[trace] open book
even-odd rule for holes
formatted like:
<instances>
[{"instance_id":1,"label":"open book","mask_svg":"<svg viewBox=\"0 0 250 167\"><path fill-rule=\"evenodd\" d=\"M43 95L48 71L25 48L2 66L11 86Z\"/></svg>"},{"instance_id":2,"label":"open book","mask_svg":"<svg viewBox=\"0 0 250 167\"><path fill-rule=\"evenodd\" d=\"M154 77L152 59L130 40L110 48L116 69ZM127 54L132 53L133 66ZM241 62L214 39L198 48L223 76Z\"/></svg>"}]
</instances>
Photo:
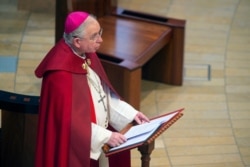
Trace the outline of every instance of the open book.
<instances>
[{"instance_id":1,"label":"open book","mask_svg":"<svg viewBox=\"0 0 250 167\"><path fill-rule=\"evenodd\" d=\"M133 125L132 123L125 127L125 128L120 132L124 134L127 139L127 141L119 146L111 148L107 145L103 145L103 150L106 154L106 156L125 150L134 148L144 144L148 144L154 140L160 135L175 122L183 115L182 111L185 109L181 109L174 111L151 119L150 118L150 122L138 125Z\"/></svg>"}]
</instances>

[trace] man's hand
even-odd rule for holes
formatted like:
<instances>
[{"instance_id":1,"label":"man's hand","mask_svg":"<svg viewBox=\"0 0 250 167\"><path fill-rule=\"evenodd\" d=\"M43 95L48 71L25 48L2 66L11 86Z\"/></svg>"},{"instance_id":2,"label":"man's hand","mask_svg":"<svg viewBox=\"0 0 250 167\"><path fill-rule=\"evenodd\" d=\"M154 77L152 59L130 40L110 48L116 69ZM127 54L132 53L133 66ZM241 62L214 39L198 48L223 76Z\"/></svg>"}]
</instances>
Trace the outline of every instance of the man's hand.
<instances>
[{"instance_id":1,"label":"man's hand","mask_svg":"<svg viewBox=\"0 0 250 167\"><path fill-rule=\"evenodd\" d=\"M109 146L114 147L118 146L125 142L126 142L126 140L125 136L120 133L116 132L112 132L112 134L110 138L107 143Z\"/></svg>"},{"instance_id":2,"label":"man's hand","mask_svg":"<svg viewBox=\"0 0 250 167\"><path fill-rule=\"evenodd\" d=\"M148 116L145 116L142 112L138 112L135 117L134 120L139 124L145 123L146 122L150 122L150 120L146 117Z\"/></svg>"}]
</instances>

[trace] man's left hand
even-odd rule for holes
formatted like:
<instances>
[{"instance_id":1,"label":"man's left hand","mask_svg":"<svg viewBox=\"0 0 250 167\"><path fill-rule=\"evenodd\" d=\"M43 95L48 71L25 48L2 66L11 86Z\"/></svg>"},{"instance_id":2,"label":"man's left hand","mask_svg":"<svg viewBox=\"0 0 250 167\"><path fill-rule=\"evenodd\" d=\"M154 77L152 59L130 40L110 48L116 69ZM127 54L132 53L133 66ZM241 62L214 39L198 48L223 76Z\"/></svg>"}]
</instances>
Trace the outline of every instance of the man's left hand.
<instances>
[{"instance_id":1,"label":"man's left hand","mask_svg":"<svg viewBox=\"0 0 250 167\"><path fill-rule=\"evenodd\" d=\"M134 120L138 123L136 124L141 124L146 122L150 122L150 121L147 116L145 116L142 112L138 112L135 117Z\"/></svg>"}]
</instances>

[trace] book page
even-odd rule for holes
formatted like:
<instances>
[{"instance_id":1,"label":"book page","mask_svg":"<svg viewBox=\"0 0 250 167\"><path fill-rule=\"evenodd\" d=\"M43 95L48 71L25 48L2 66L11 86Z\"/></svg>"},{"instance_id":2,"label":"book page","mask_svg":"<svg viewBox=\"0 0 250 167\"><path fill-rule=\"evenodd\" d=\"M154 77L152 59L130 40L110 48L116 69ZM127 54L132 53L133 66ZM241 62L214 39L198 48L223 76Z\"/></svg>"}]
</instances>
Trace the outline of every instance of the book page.
<instances>
[{"instance_id":1,"label":"book page","mask_svg":"<svg viewBox=\"0 0 250 167\"><path fill-rule=\"evenodd\" d=\"M157 127L159 127L160 123L156 122L148 122L150 123L146 123L134 126L129 129L124 135L127 139L128 140L138 136L138 135L142 135L147 133L153 130Z\"/></svg>"},{"instance_id":2,"label":"book page","mask_svg":"<svg viewBox=\"0 0 250 167\"><path fill-rule=\"evenodd\" d=\"M119 146L111 148L110 151L112 151L129 146L135 144L145 141L157 130L160 125L168 121L175 116L179 112L174 112L174 113L151 120L149 123L146 123L138 125L132 127L124 134L127 139L127 141Z\"/></svg>"},{"instance_id":3,"label":"book page","mask_svg":"<svg viewBox=\"0 0 250 167\"><path fill-rule=\"evenodd\" d=\"M133 137L129 139L124 143L119 146L111 148L110 151L112 151L127 147L133 145L144 141L148 139L155 131L158 127L153 128L150 132L149 130L147 133L140 134L142 135L138 135L135 137Z\"/></svg>"},{"instance_id":4,"label":"book page","mask_svg":"<svg viewBox=\"0 0 250 167\"><path fill-rule=\"evenodd\" d=\"M135 137L139 135L141 135L145 133L147 133L154 129L156 128L154 127L158 127L163 123L164 123L168 121L172 118L177 114L179 113L175 112L174 113L161 117L151 120L149 123L146 123L138 125L132 127L124 134L125 136L128 140L133 137Z\"/></svg>"}]
</instances>

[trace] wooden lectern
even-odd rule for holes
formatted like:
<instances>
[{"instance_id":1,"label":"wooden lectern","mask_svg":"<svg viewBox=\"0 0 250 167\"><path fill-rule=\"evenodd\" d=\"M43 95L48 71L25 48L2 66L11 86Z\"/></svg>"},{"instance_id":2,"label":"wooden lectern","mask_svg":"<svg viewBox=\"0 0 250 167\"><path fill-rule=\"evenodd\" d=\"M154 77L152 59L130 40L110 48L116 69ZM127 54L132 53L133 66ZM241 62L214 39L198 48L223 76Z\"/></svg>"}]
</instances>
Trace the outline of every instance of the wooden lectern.
<instances>
[{"instance_id":1,"label":"wooden lectern","mask_svg":"<svg viewBox=\"0 0 250 167\"><path fill-rule=\"evenodd\" d=\"M164 114L150 119L150 122L148 123L138 125L135 121L131 123L130 123L124 128L119 132L123 134L127 137L127 142L124 143L119 146L111 148L109 145L105 144L102 148L107 157L111 155L116 154L125 150L130 150L134 148L138 148L138 149L141 153L142 167L149 167L150 157L150 155L154 148L154 142L156 138L157 138L163 133L178 120L183 116L183 112L184 108Z\"/></svg>"},{"instance_id":2,"label":"wooden lectern","mask_svg":"<svg viewBox=\"0 0 250 167\"><path fill-rule=\"evenodd\" d=\"M97 53L112 84L119 94L129 103L139 110L140 106L141 78L176 85L182 85L183 75L184 44L185 28L185 21L144 13L118 8L116 0L56 0L56 42L62 37L64 29L64 22L67 15L70 11L82 10L96 15L100 24L104 30L102 37L104 41Z\"/></svg>"}]
</instances>

